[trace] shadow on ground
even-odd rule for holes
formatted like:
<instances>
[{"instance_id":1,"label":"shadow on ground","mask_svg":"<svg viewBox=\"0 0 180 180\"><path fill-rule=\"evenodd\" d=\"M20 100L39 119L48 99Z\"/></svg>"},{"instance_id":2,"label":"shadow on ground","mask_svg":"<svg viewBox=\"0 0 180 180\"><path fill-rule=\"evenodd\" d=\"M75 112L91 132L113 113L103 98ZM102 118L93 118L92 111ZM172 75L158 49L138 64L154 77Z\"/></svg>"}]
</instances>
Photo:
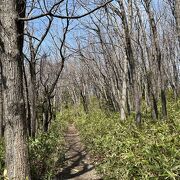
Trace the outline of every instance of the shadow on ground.
<instances>
[{"instance_id":1,"label":"shadow on ground","mask_svg":"<svg viewBox=\"0 0 180 180\"><path fill-rule=\"evenodd\" d=\"M72 164L71 164L65 168L64 167L63 171L58 174L57 175L54 180L61 180L70 179L81 176L82 175L95 168L92 166L91 166L83 161L85 159L86 155L85 153L84 155L84 150L82 151L76 153L78 154L76 154L71 157L69 157L65 159L67 161L71 160Z\"/></svg>"},{"instance_id":2,"label":"shadow on ground","mask_svg":"<svg viewBox=\"0 0 180 180\"><path fill-rule=\"evenodd\" d=\"M76 180L103 180L97 176L96 172L91 162L90 164L90 159L84 146L81 142L79 135L74 125L71 125L68 130L68 131L65 136L66 146L67 149L65 155L66 153L65 160L65 166L63 170L57 174L55 178L52 180L69 180L67 179Z\"/></svg>"}]
</instances>

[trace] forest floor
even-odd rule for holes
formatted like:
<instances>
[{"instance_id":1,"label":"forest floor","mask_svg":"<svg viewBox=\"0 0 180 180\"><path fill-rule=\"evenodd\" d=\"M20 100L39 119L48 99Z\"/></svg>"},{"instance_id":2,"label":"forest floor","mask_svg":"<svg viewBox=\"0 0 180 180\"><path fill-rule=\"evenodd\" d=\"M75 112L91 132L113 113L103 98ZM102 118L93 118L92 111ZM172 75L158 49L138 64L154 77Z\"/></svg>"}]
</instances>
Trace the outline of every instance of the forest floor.
<instances>
[{"instance_id":1,"label":"forest floor","mask_svg":"<svg viewBox=\"0 0 180 180\"><path fill-rule=\"evenodd\" d=\"M74 124L70 124L67 131L65 135L66 148L65 159L65 164L66 164L62 171L53 179L56 180L69 180L67 179L76 180L99 180L103 179L98 176L91 159L89 154L88 154L84 145L81 140L78 132Z\"/></svg>"}]
</instances>

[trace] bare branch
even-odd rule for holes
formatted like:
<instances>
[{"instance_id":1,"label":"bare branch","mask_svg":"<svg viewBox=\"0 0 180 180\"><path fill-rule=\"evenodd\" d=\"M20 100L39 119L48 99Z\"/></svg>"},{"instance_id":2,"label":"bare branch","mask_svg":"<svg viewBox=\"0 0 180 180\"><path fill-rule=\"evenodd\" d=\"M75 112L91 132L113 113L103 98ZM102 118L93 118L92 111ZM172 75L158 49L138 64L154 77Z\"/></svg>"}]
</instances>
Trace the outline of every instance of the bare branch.
<instances>
[{"instance_id":1,"label":"bare branch","mask_svg":"<svg viewBox=\"0 0 180 180\"><path fill-rule=\"evenodd\" d=\"M103 7L104 7L108 4L112 2L114 0L110 0L105 3L86 13L81 15L73 16L66 16L53 14L52 11L58 4L57 2L56 5L55 5L46 13L41 14L36 16L31 17L19 18L18 19L18 20L23 21L29 21L33 20L47 16L58 18L63 19L79 19L84 17L98 10ZM60 3L63 1L58 2Z\"/></svg>"}]
</instances>

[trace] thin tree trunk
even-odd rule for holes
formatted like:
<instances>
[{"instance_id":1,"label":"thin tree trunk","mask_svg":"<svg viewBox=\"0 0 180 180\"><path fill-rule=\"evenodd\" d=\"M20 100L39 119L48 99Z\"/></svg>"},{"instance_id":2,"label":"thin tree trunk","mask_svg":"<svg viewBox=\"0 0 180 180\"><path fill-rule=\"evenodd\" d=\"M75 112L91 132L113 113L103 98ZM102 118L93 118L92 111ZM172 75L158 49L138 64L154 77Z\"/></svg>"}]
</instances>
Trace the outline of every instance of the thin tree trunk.
<instances>
[{"instance_id":1,"label":"thin tree trunk","mask_svg":"<svg viewBox=\"0 0 180 180\"><path fill-rule=\"evenodd\" d=\"M27 79L26 73L24 65L23 66L23 72L24 78L25 90L26 94L25 92L26 100L26 117L27 127L29 135L30 137L31 133L31 111L30 106L29 93Z\"/></svg>"},{"instance_id":2,"label":"thin tree trunk","mask_svg":"<svg viewBox=\"0 0 180 180\"><path fill-rule=\"evenodd\" d=\"M0 137L3 137L4 132L3 131L4 127L3 129L3 88L2 84L3 80L2 73L2 64L0 59Z\"/></svg>"},{"instance_id":3,"label":"thin tree trunk","mask_svg":"<svg viewBox=\"0 0 180 180\"><path fill-rule=\"evenodd\" d=\"M36 84L36 64L35 59L33 56L31 62L29 62L30 72L30 94L31 100L30 98L31 112L31 136L34 137L35 137L36 131L36 123L37 119L36 104L37 95Z\"/></svg>"},{"instance_id":4,"label":"thin tree trunk","mask_svg":"<svg viewBox=\"0 0 180 180\"><path fill-rule=\"evenodd\" d=\"M121 13L119 12L118 14L121 18L124 30L125 38L125 43L126 43L125 47L127 58L127 59L129 63L130 79L129 78L130 85L132 89L133 96L135 108L136 114L135 121L138 123L142 122L141 121L141 113L140 106L141 108L140 101L139 97L140 98L138 90L138 85L136 77L136 65L134 56L133 51L131 40L130 33L128 25L128 23L125 10L124 5L122 0L118 1L120 7Z\"/></svg>"},{"instance_id":5,"label":"thin tree trunk","mask_svg":"<svg viewBox=\"0 0 180 180\"><path fill-rule=\"evenodd\" d=\"M128 61L127 63L127 59L125 56L124 63L124 69L123 76L122 91L121 106L121 120L125 120L126 118L126 109L127 101L126 103L127 99L127 70L128 72L127 67L128 69L127 65Z\"/></svg>"},{"instance_id":6,"label":"thin tree trunk","mask_svg":"<svg viewBox=\"0 0 180 180\"><path fill-rule=\"evenodd\" d=\"M88 114L89 110L88 105L88 101L86 96L83 92L82 90L80 93L80 94L82 98L82 102L85 113Z\"/></svg>"},{"instance_id":7,"label":"thin tree trunk","mask_svg":"<svg viewBox=\"0 0 180 180\"><path fill-rule=\"evenodd\" d=\"M44 132L48 132L49 122L49 115L48 108L49 110L48 106L48 102L46 101L43 106L43 126Z\"/></svg>"},{"instance_id":8,"label":"thin tree trunk","mask_svg":"<svg viewBox=\"0 0 180 180\"><path fill-rule=\"evenodd\" d=\"M25 112L25 107L23 93L23 72L22 68L23 64L23 58L22 54L23 44L23 36L24 22L17 22L17 17L25 17L25 1L23 0L15 1L17 0L0 0L0 25L2 29L2 32L0 32L0 47L1 51L0 58L2 60L3 76L4 100L3 104L4 110L5 134L6 159L6 163L7 175L9 180L21 180L30 179L29 166L28 158L27 135L26 123Z\"/></svg>"},{"instance_id":9,"label":"thin tree trunk","mask_svg":"<svg viewBox=\"0 0 180 180\"><path fill-rule=\"evenodd\" d=\"M175 15L177 27L177 31L178 35L179 47L180 45L180 1L179 0L175 0Z\"/></svg>"},{"instance_id":10,"label":"thin tree trunk","mask_svg":"<svg viewBox=\"0 0 180 180\"><path fill-rule=\"evenodd\" d=\"M146 11L148 15L149 19L150 26L152 33L153 40L153 44L155 52L157 66L157 70L158 72L160 85L161 97L162 114L163 117L166 117L167 115L166 98L165 88L163 75L162 70L162 57L161 50L159 45L158 34L156 25L153 12L152 11L150 5L150 0L144 0L146 7Z\"/></svg>"},{"instance_id":11,"label":"thin tree trunk","mask_svg":"<svg viewBox=\"0 0 180 180\"><path fill-rule=\"evenodd\" d=\"M155 70L156 69L152 67L152 63L150 61L150 55L149 48L147 44L147 38L145 30L139 8L136 1L134 1L137 12L137 14L142 33L142 37L143 43L145 47L147 57L147 61L145 61L146 60L145 57L143 49L140 42L140 38L138 38L139 45L141 49L141 56L144 68L145 78L145 98L147 105L147 106L151 105L152 114L152 118L155 119L159 118L158 117L157 100L155 96L155 93L153 89L152 78L153 80L153 70ZM147 64L146 66L146 62L147 62Z\"/></svg>"},{"instance_id":12,"label":"thin tree trunk","mask_svg":"<svg viewBox=\"0 0 180 180\"><path fill-rule=\"evenodd\" d=\"M176 101L179 96L179 78L178 75L179 77L178 72L178 68L175 62L173 62L173 90L175 99Z\"/></svg>"},{"instance_id":13,"label":"thin tree trunk","mask_svg":"<svg viewBox=\"0 0 180 180\"><path fill-rule=\"evenodd\" d=\"M47 95L45 98L43 105L43 126L44 132L48 132L49 126L53 117L52 105L51 104L51 99L50 95Z\"/></svg>"}]
</instances>

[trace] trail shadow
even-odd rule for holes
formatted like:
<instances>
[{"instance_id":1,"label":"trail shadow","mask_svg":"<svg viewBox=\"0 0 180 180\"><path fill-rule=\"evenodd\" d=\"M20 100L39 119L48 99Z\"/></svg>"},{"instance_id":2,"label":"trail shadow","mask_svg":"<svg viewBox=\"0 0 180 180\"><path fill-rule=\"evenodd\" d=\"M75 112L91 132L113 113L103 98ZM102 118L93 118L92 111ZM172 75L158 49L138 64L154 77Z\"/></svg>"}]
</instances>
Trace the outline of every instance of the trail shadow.
<instances>
[{"instance_id":1,"label":"trail shadow","mask_svg":"<svg viewBox=\"0 0 180 180\"><path fill-rule=\"evenodd\" d=\"M75 134L71 133L73 134L67 134L65 137L65 138L68 143L67 149L65 153L66 155L65 159L64 160L64 164L67 164L62 171L57 174L53 180L65 180L70 179L77 178L82 175L94 169L94 166L91 165L85 162L87 157L86 148L84 147L82 147L81 142L79 138L79 135Z\"/></svg>"},{"instance_id":2,"label":"trail shadow","mask_svg":"<svg viewBox=\"0 0 180 180\"><path fill-rule=\"evenodd\" d=\"M73 151L77 153L75 153L71 156L70 156L67 158L65 158L65 161L69 161L71 162L70 165L64 168L63 171L56 175L57 176L53 179L56 180L62 180L71 179L82 175L89 171L90 171L95 168L92 166L91 166L83 161L85 158L87 154L85 153L85 149L81 150L82 151L78 151L74 149L73 149ZM73 170L77 168L77 170L80 166L81 168L82 169L77 172L73 172ZM72 149L71 148L73 147L69 147L70 150L72 150ZM72 146L75 144L70 145Z\"/></svg>"}]
</instances>

